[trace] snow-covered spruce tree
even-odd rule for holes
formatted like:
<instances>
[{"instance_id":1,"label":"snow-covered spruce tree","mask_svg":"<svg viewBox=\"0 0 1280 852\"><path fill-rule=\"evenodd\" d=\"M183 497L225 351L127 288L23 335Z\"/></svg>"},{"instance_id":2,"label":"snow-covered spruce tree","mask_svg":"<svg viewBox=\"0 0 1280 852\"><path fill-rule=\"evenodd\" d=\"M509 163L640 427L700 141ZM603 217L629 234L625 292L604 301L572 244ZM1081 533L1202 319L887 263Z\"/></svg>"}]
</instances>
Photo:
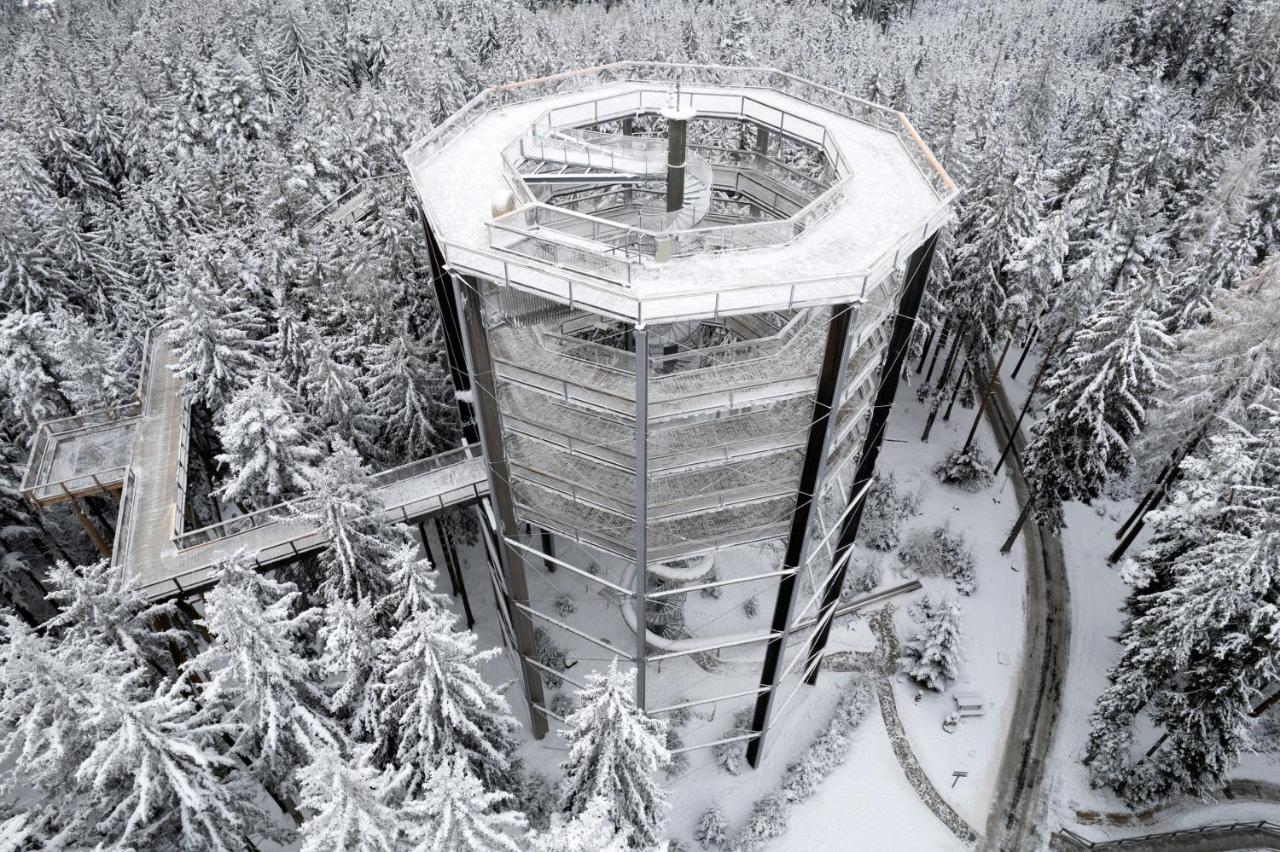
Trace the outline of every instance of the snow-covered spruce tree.
<instances>
[{"instance_id":1,"label":"snow-covered spruce tree","mask_svg":"<svg viewBox=\"0 0 1280 852\"><path fill-rule=\"evenodd\" d=\"M416 545L406 541L393 555L389 568L389 572L393 591L382 603L382 608L391 613L391 622L396 625L406 624L414 615L429 609L448 608L448 595L436 592L436 571L427 558L418 558Z\"/></svg>"},{"instance_id":2,"label":"snow-covered spruce tree","mask_svg":"<svg viewBox=\"0 0 1280 852\"><path fill-rule=\"evenodd\" d=\"M119 846L136 833L141 839L168 825L178 847L193 849L241 849L246 836L276 834L256 802L258 787L242 774L230 759L219 753L223 724L201 721L199 710L190 697L191 684L180 681L162 683L151 695L137 691L149 678L149 673L137 668L97 692L82 722L95 733L95 746L77 770L77 780L105 799L103 826L120 837Z\"/></svg>"},{"instance_id":3,"label":"snow-covered spruce tree","mask_svg":"<svg viewBox=\"0 0 1280 852\"><path fill-rule=\"evenodd\" d=\"M951 292L944 295L959 319L968 319L968 339L973 353L986 352L1005 320L1009 288L1007 268L1024 240L1035 228L1035 214L1042 201L1035 188L1034 181L1019 164L1012 141L1003 135L1007 131L991 128L980 157L974 168L975 192L961 213L956 235L957 247L952 269L953 281Z\"/></svg>"},{"instance_id":4,"label":"snow-covered spruce tree","mask_svg":"<svg viewBox=\"0 0 1280 852\"><path fill-rule=\"evenodd\" d=\"M1136 448L1142 467L1152 475L1179 450L1188 449L1216 422L1243 420L1251 406L1280 382L1280 286L1280 255L1274 256L1245 276L1237 288L1218 290L1213 301L1213 319L1207 324L1190 328L1175 336L1169 367L1170 374L1178 378L1160 392L1161 405L1152 412L1149 424Z\"/></svg>"},{"instance_id":5,"label":"snow-covered spruce tree","mask_svg":"<svg viewBox=\"0 0 1280 852\"><path fill-rule=\"evenodd\" d=\"M316 662L304 656L303 647L320 617L315 610L297 611L299 594L295 585L269 579L244 558L234 558L222 566L217 585L207 595L203 623L213 639L188 667L206 678L199 694L204 709L201 717L226 725L234 739L233 752L247 762L257 776L277 789L289 787L295 770L309 762L319 748L339 748L341 738L325 707L327 698Z\"/></svg>"},{"instance_id":6,"label":"snow-covered spruce tree","mask_svg":"<svg viewBox=\"0 0 1280 852\"><path fill-rule=\"evenodd\" d=\"M368 412L367 404L356 382L356 373L353 368L337 361L330 350L322 345L314 349L308 369L302 380L302 395L315 429L333 434L364 452L372 453L375 447L379 421Z\"/></svg>"},{"instance_id":7,"label":"snow-covered spruce tree","mask_svg":"<svg viewBox=\"0 0 1280 852\"><path fill-rule=\"evenodd\" d=\"M259 329L257 314L237 295L223 290L215 267L217 257L196 257L188 261L165 306L166 334L172 349L172 369L183 381L183 394L192 401L201 403L211 412L219 412L236 392L248 386L262 369L255 336Z\"/></svg>"},{"instance_id":8,"label":"snow-covered spruce tree","mask_svg":"<svg viewBox=\"0 0 1280 852\"><path fill-rule=\"evenodd\" d=\"M0 387L3 391L4 403L0 413L0 423L21 435L33 432L40 421L71 414L69 401L61 390L56 358L53 348L53 332L44 314L27 314L13 310L0 319Z\"/></svg>"},{"instance_id":9,"label":"snow-covered spruce tree","mask_svg":"<svg viewBox=\"0 0 1280 852\"><path fill-rule=\"evenodd\" d=\"M976 589L975 563L971 548L962 533L953 531L944 524L929 530L915 530L907 538L898 552L899 560L922 576L944 576L954 581L959 592L964 595L971 595Z\"/></svg>"},{"instance_id":10,"label":"snow-covered spruce tree","mask_svg":"<svg viewBox=\"0 0 1280 852\"><path fill-rule=\"evenodd\" d=\"M138 663L127 651L80 634L38 635L10 617L4 628L6 641L0 644L0 669L5 687L0 694L0 751L10 768L0 788L8 799L20 788L28 824L51 846L63 845L70 836L83 847L126 848L175 848L229 851L245 848L247 836L277 836L257 804L255 786L219 750L223 726L199 721L189 682L164 679L153 688L154 672Z\"/></svg>"},{"instance_id":11,"label":"snow-covered spruce tree","mask_svg":"<svg viewBox=\"0 0 1280 852\"><path fill-rule=\"evenodd\" d=\"M466 759L460 755L451 755L439 762L427 777L422 798L408 807L418 824L415 833L415 852L520 852L525 848L516 838L524 833L526 822L524 816L516 811L498 809L511 798L507 793L488 791L472 772Z\"/></svg>"},{"instance_id":12,"label":"snow-covered spruce tree","mask_svg":"<svg viewBox=\"0 0 1280 852\"><path fill-rule=\"evenodd\" d=\"M49 598L61 611L43 626L52 634L72 643L98 644L119 649L135 664L157 673L172 673L174 669L171 647L191 652L195 642L188 631L174 627L157 628L159 621L173 619L177 612L171 603L152 604L139 588L134 573L122 571L105 559L87 565L73 566L64 561L57 562L48 574Z\"/></svg>"},{"instance_id":13,"label":"snow-covered spruce tree","mask_svg":"<svg viewBox=\"0 0 1280 852\"><path fill-rule=\"evenodd\" d=\"M904 495L899 492L895 475L891 472L886 476L877 476L865 498L866 504L861 528L861 541L870 548L881 551L890 551L900 543L903 523L918 512L918 499L912 495Z\"/></svg>"},{"instance_id":14,"label":"snow-covered spruce tree","mask_svg":"<svg viewBox=\"0 0 1280 852\"><path fill-rule=\"evenodd\" d=\"M1164 357L1170 342L1153 308L1151 289L1142 286L1110 296L1078 331L1045 386L1046 411L1033 427L1031 445L1027 448L1025 468L1037 522L1054 531L1062 526L1061 504L1071 499L1088 503L1098 497L1108 476L1126 473L1132 464L1130 446L1144 425L1148 406L1165 381Z\"/></svg>"},{"instance_id":15,"label":"snow-covered spruce tree","mask_svg":"<svg viewBox=\"0 0 1280 852\"><path fill-rule=\"evenodd\" d=\"M404 530L387 519L382 506L368 480L369 473L356 451L343 440L334 438L332 452L321 464L297 510L310 526L323 536L327 542L318 559L323 578L320 584L321 594L330 602L338 600L379 602L391 591L390 564L405 539Z\"/></svg>"},{"instance_id":16,"label":"snow-covered spruce tree","mask_svg":"<svg viewBox=\"0 0 1280 852\"><path fill-rule=\"evenodd\" d=\"M883 564L879 558L851 558L840 593L841 602L848 602L875 589L883 579Z\"/></svg>"},{"instance_id":17,"label":"snow-covered spruce tree","mask_svg":"<svg viewBox=\"0 0 1280 852\"><path fill-rule=\"evenodd\" d=\"M646 849L658 843L665 824L666 794L656 780L656 772L670 759L665 744L666 721L650 718L635 705L635 671L627 669L619 670L615 659L607 671L588 673L585 688L577 692L577 710L566 719L568 727L562 732L569 746L568 758L560 765L565 776L561 808L571 816L583 813L595 798L603 798L610 806L615 825L631 834L632 846Z\"/></svg>"},{"instance_id":18,"label":"snow-covered spruce tree","mask_svg":"<svg viewBox=\"0 0 1280 852\"><path fill-rule=\"evenodd\" d=\"M770 841L784 835L788 826L788 804L782 793L771 793L755 802L744 826L732 843L732 848L740 852L753 852L762 848Z\"/></svg>"},{"instance_id":19,"label":"snow-covered spruce tree","mask_svg":"<svg viewBox=\"0 0 1280 852\"><path fill-rule=\"evenodd\" d=\"M431 769L446 756L458 755L467 761L468 771L484 781L489 788L501 787L518 726L505 699L481 677L480 668L500 653L497 649L476 651L477 637L473 632L459 629L457 616L441 605L423 607L389 637L382 653L382 680L367 687L376 691L381 708L377 758L401 767L404 774L401 781L410 795L420 795Z\"/></svg>"},{"instance_id":20,"label":"snow-covered spruce tree","mask_svg":"<svg viewBox=\"0 0 1280 852\"><path fill-rule=\"evenodd\" d=\"M722 848L728 843L728 820L723 810L718 804L714 804L700 815L694 835L694 839L705 849Z\"/></svg>"},{"instance_id":21,"label":"snow-covered spruce tree","mask_svg":"<svg viewBox=\"0 0 1280 852\"><path fill-rule=\"evenodd\" d=\"M65 310L60 310L53 315L57 344L58 372L65 377L60 384L60 390L77 411L90 411L120 404L131 396L136 387L125 378L130 373L125 366L123 355L130 349L122 341L106 334L102 327L90 325L84 318Z\"/></svg>"},{"instance_id":22,"label":"snow-covered spruce tree","mask_svg":"<svg viewBox=\"0 0 1280 852\"><path fill-rule=\"evenodd\" d=\"M389 457L398 460L410 460L424 457L445 448L451 439L456 412L446 398L450 388L442 363L431 357L423 344L402 332L386 343L377 345L369 355L364 380L371 412L382 424L382 442Z\"/></svg>"},{"instance_id":23,"label":"snow-covered spruce tree","mask_svg":"<svg viewBox=\"0 0 1280 852\"><path fill-rule=\"evenodd\" d=\"M220 488L226 499L260 508L287 500L304 491L316 474L314 463L320 454L316 448L310 445L286 399L271 391L265 381L259 380L234 395L226 407L217 430L224 452L216 460L229 466L231 478Z\"/></svg>"},{"instance_id":24,"label":"snow-covered spruce tree","mask_svg":"<svg viewBox=\"0 0 1280 852\"><path fill-rule=\"evenodd\" d=\"M1127 603L1129 618L1121 635L1122 657L1109 673L1110 686L1101 694L1094 714L1086 758L1095 784L1109 786L1137 806L1161 802L1178 793L1206 796L1218 790L1248 744L1253 708L1269 694L1280 675L1280 651L1273 640L1276 627L1273 605L1280 591L1280 409L1256 406L1249 420L1210 440L1208 453L1185 460L1182 480L1167 508L1152 514L1153 534L1147 547L1125 565L1124 576L1133 588ZM1156 731L1138 743L1139 731Z\"/></svg>"},{"instance_id":25,"label":"snow-covered spruce tree","mask_svg":"<svg viewBox=\"0 0 1280 852\"><path fill-rule=\"evenodd\" d=\"M960 609L954 602L947 598L935 599L925 595L911 610L916 625L915 632L902 646L902 654L899 663L907 675L921 685L939 693L958 676L960 632Z\"/></svg>"},{"instance_id":26,"label":"snow-covered spruce tree","mask_svg":"<svg viewBox=\"0 0 1280 852\"><path fill-rule=\"evenodd\" d=\"M991 483L993 477L991 471L991 461L976 442L967 449L954 446L934 468L934 473L943 483L955 486L967 491L974 492L979 491Z\"/></svg>"},{"instance_id":27,"label":"snow-covered spruce tree","mask_svg":"<svg viewBox=\"0 0 1280 852\"><path fill-rule=\"evenodd\" d=\"M350 737L365 742L376 740L380 736L381 724L380 695L371 686L381 681L382 673L380 654L385 640L386 625L380 622L375 613L374 604L368 600L353 601L339 597L323 607L323 620L318 637L321 649L319 665L330 687L329 711L343 721Z\"/></svg>"},{"instance_id":28,"label":"snow-covered spruce tree","mask_svg":"<svg viewBox=\"0 0 1280 852\"><path fill-rule=\"evenodd\" d=\"M598 796L582 812L568 819L559 814L552 815L550 826L544 831L533 833L528 837L530 852L624 852L631 848L625 831L619 830L613 820L608 802Z\"/></svg>"},{"instance_id":29,"label":"snow-covered spruce tree","mask_svg":"<svg viewBox=\"0 0 1280 852\"><path fill-rule=\"evenodd\" d=\"M379 772L368 762L368 747L357 747L349 762L338 751L328 748L319 749L310 763L298 772L302 806L310 813L301 826L302 852L399 852L411 846L417 827L403 806L390 804L393 798L390 793L394 780L390 771Z\"/></svg>"}]
</instances>

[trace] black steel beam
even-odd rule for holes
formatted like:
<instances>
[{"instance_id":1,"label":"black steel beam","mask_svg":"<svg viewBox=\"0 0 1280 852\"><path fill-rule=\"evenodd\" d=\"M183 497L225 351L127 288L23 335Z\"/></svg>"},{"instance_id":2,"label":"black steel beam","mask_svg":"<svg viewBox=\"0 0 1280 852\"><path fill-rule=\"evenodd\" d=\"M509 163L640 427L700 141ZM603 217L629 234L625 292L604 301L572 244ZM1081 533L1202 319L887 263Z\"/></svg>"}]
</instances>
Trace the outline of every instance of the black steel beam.
<instances>
[{"instance_id":1,"label":"black steel beam","mask_svg":"<svg viewBox=\"0 0 1280 852\"><path fill-rule=\"evenodd\" d=\"M536 657L534 630L531 618L525 609L530 603L521 553L509 543L508 538L517 539L519 533L510 486L511 475L506 457L496 396L495 373L481 311L481 294L477 281L454 275L455 300L459 305L459 322L469 358L476 422L487 465L491 504L497 526L497 551L506 594L514 605L508 605L518 647L532 730L535 738L542 739L548 731L547 717L541 709L545 704L541 675L526 659Z\"/></svg>"},{"instance_id":2,"label":"black steel beam","mask_svg":"<svg viewBox=\"0 0 1280 852\"><path fill-rule=\"evenodd\" d=\"M780 578L770 629L773 637L767 643L760 682L761 690L756 700L751 730L756 735L747 745L747 761L755 768L760 760L773 697L781 676L787 632L792 617L798 569L805 555L815 496L822 482L835 419L833 412L842 390L849 356L852 321L857 311L849 303L834 306L829 326L798 490L782 566L782 570L792 572Z\"/></svg>"},{"instance_id":3,"label":"black steel beam","mask_svg":"<svg viewBox=\"0 0 1280 852\"><path fill-rule=\"evenodd\" d=\"M928 279L937 237L936 232L912 253L908 261L905 281L871 413L869 426L850 491L850 501L854 500L874 475L885 432L908 351L911 337ZM815 634L811 639L806 668L805 683L812 684L816 682L822 656L829 638L831 620L847 570L847 553L856 540L866 499L860 499L844 518L833 557L833 566L839 566L827 579Z\"/></svg>"},{"instance_id":4,"label":"black steel beam","mask_svg":"<svg viewBox=\"0 0 1280 852\"><path fill-rule=\"evenodd\" d=\"M430 272L444 338L451 379L456 393L461 394L471 390L462 331L459 322L459 313L442 250L421 207L417 208L427 247ZM466 443L474 444L480 441L471 404L459 396L456 401Z\"/></svg>"}]
</instances>

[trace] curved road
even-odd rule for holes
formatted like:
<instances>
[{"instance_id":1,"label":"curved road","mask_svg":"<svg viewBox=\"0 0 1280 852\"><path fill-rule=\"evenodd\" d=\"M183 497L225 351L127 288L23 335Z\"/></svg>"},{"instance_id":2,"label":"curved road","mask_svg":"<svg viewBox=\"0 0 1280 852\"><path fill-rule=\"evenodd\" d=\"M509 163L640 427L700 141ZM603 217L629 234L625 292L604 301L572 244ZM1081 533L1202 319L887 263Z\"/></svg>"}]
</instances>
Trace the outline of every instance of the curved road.
<instances>
[{"instance_id":1,"label":"curved road","mask_svg":"<svg viewBox=\"0 0 1280 852\"><path fill-rule=\"evenodd\" d=\"M1026 551L1028 593L1025 614L1026 639L1020 681L995 788L996 794L980 847L991 852L1020 852L1043 847L1049 839L1044 823L1047 801L1045 794L1046 766L1060 709L1070 636L1069 591L1060 539L1029 520L1021 534ZM994 433L1004 441L1016 416L1002 383L998 382L986 411ZM1020 506L1029 498L1022 474L1021 459L1025 443L1020 432L1016 437L1009 471Z\"/></svg>"}]
</instances>

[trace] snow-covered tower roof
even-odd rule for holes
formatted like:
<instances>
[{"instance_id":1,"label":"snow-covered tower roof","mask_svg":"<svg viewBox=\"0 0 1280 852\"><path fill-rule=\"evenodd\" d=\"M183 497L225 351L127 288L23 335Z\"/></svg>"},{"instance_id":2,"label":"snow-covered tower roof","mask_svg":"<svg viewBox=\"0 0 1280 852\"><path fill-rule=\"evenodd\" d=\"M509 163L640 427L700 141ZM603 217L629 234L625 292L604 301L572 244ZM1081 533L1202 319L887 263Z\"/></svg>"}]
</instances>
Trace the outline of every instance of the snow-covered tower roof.
<instances>
[{"instance_id":1,"label":"snow-covered tower roof","mask_svg":"<svg viewBox=\"0 0 1280 852\"><path fill-rule=\"evenodd\" d=\"M404 155L426 215L451 268L618 319L652 323L857 301L945 220L956 187L903 114L776 70L623 62L487 89ZM720 159L699 162L719 189L734 180L751 199L782 197L764 216L719 217L688 190L685 216L595 212L588 203L560 204L570 180L600 188L640 185L666 168L666 149L639 130L628 143L598 128L629 124L675 106L703 120L754 129L755 138L738 140L745 158L758 141L775 146L766 168ZM698 189L697 146L691 152L691 184ZM790 157L799 167L790 173L775 162Z\"/></svg>"}]
</instances>

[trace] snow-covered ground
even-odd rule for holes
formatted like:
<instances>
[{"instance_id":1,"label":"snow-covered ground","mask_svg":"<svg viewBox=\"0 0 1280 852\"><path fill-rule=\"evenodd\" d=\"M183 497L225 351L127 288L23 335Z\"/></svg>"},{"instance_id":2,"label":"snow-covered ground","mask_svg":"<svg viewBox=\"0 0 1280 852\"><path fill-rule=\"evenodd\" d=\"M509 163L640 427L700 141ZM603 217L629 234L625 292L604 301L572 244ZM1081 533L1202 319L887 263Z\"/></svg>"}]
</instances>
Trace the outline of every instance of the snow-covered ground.
<instances>
[{"instance_id":1,"label":"snow-covered ground","mask_svg":"<svg viewBox=\"0 0 1280 852\"><path fill-rule=\"evenodd\" d=\"M1119 576L1118 566L1107 565L1106 559L1116 544L1114 533L1134 509L1136 499L1103 499L1090 506L1069 502L1064 508L1066 527L1060 531L1070 591L1070 645L1059 720L1047 771L1050 775L1049 831L1069 828L1090 839L1098 840L1203 826L1207 824L1275 818L1275 805L1261 802L1233 802L1202 803L1191 800L1177 802L1155 812L1133 817L1122 801L1110 791L1091 789L1087 768L1081 763L1089 731L1089 717L1098 696L1107 686L1107 671L1119 657L1120 648L1116 640L1124 623L1122 608L1128 589ZM1246 754L1231 778L1280 783L1280 753ZM1012 403L1019 409L1025 400L1041 352L1033 350L1018 380L1010 379L1006 368L1002 377ZM1117 827L1110 815L1122 815L1128 824ZM1128 552L1137 553L1145 539L1143 535ZM1029 416L1022 427L1028 435L1033 418Z\"/></svg>"},{"instance_id":2,"label":"snow-covered ground","mask_svg":"<svg viewBox=\"0 0 1280 852\"><path fill-rule=\"evenodd\" d=\"M906 849L934 852L948 852L968 848L925 808L897 768L877 706L854 733L849 758L824 784L814 797L793 809L788 834L771 848L771 852L797 852L802 849L817 852L836 852L853 848L867 852L895 852Z\"/></svg>"},{"instance_id":3,"label":"snow-covered ground","mask_svg":"<svg viewBox=\"0 0 1280 852\"><path fill-rule=\"evenodd\" d=\"M978 589L970 598L957 595L953 581L940 577L922 577L926 593L946 594L959 602L963 612L963 654L959 681L941 695L925 691L917 704L913 699L920 689L900 674L894 685L900 715L917 757L934 786L957 812L980 833L984 828L1013 707L1024 642L1026 571L1022 548L1017 546L1009 556L1001 556L999 547L1016 517L1017 508L1012 486L1003 475L981 492L971 493L940 483L931 470L949 449L963 444L976 412L956 407L950 422L936 422L927 445L918 442L928 407L916 401L913 387L901 387L880 463L881 472L893 471L903 490L925 489L920 515L906 522L907 529L930 529L942 523L964 534L973 550ZM942 722L955 708L955 691L978 692L985 704L984 716L965 719L954 733L943 732ZM991 459L1000 451L984 418L976 439ZM895 617L900 638L909 635L911 618L901 605ZM901 567L895 556L885 563ZM954 778L956 771L968 773L966 777Z\"/></svg>"},{"instance_id":4,"label":"snow-covered ground","mask_svg":"<svg viewBox=\"0 0 1280 852\"><path fill-rule=\"evenodd\" d=\"M1087 770L1081 762L1089 730L1089 715L1098 696L1107 685L1106 674L1121 652L1115 639L1124 624L1121 610L1127 590L1116 567L1106 564L1106 557L1116 544L1113 533L1133 509L1134 500L1100 500L1097 504L1105 514L1076 503L1066 506L1067 527L1062 535L1071 592L1071 642L1062 709L1051 764L1054 775L1050 828L1068 827L1093 840L1238 821L1276 819L1276 804L1264 802L1199 802L1185 798L1157 811L1140 815L1128 825L1109 825L1111 814L1129 814L1123 802L1108 790L1091 789ZM1280 783L1280 752L1246 754L1230 778Z\"/></svg>"},{"instance_id":5,"label":"snow-covered ground","mask_svg":"<svg viewBox=\"0 0 1280 852\"><path fill-rule=\"evenodd\" d=\"M975 830L983 830L1010 718L1023 645L1025 570L1019 547L1010 558L999 556L998 547L1017 513L1012 488L1003 477L975 495L938 483L931 470L946 451L962 442L975 413L957 406L951 423L937 422L928 445L918 441L927 409L914 399L914 387L902 386L881 459L881 471L894 471L900 491L921 493L921 513L905 522L903 532L946 524L967 536L976 558L977 590L971 597L959 596L950 579L921 577L927 593L948 595L961 603L964 637L960 680L942 694L927 694L915 703L916 687L901 677L894 685L899 713L914 753L936 790ZM773 849L843 850L855 831L860 850L895 850L909 837L916 849L951 849L963 846L921 801L907 781L892 749L877 705L856 731L847 762L825 783L817 796L793 810L789 831ZM733 832L743 824L754 802L776 788L786 767L830 718L846 674L827 671L815 687L804 687L770 734L763 766L732 776L716 765L709 748L688 752L689 767L670 781L672 836L688 840L701 813L714 802L723 806ZM584 610L574 614L573 624L592 607L599 610L594 634L627 649L634 640L617 606L588 581L561 570L552 575L530 570L530 598L567 593ZM466 547L462 555L482 645L500 644L482 550ZM749 697L702 708L681 733L687 743L706 742L726 734L735 710L752 705ZM773 591L727 587L724 593L744 597L761 592L761 614L752 619L742 615L740 607L715 600L715 610L733 613L714 625L716 633L764 628ZM529 741L521 751L530 767L556 777L565 750L554 732L542 741ZM576 679L609 657L605 650L551 627L556 642L584 660L567 673ZM862 617L836 625L830 650L871 651L875 642ZM955 690L978 692L986 704L984 716L964 720L953 734L943 732L941 722L954 708ZM722 693L755 686L760 671L754 654L749 665L715 674L723 683ZM881 588L897 584L910 574L892 553L882 554L859 548L858 557L880 558L885 568ZM767 561L778 556L757 546L721 554L720 559ZM918 594L894 600L900 638L910 631L909 604ZM487 675L498 683L516 678L510 657L496 659ZM701 600L690 594L687 625L695 632L712 627L697 615ZM666 671L650 687L674 695L680 688ZM984 421L977 438L991 456L996 452L993 437ZM518 716L524 717L523 700L514 684L507 693ZM579 556L567 542L556 541L561 557ZM687 665L683 679L708 675Z\"/></svg>"}]
</instances>

